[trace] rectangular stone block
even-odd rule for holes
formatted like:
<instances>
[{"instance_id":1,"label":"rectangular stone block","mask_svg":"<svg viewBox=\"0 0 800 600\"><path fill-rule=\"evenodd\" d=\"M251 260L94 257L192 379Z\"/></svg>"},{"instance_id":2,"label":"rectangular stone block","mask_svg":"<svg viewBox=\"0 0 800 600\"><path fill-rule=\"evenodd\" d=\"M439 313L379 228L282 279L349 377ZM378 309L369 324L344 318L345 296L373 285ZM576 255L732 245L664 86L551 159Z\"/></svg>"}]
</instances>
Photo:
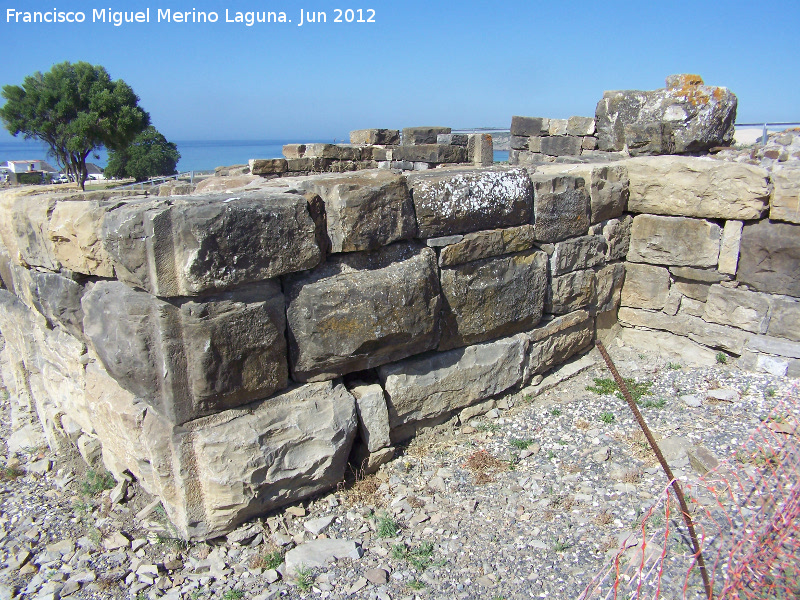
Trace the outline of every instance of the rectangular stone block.
<instances>
[{"instance_id":1,"label":"rectangular stone block","mask_svg":"<svg viewBox=\"0 0 800 600\"><path fill-rule=\"evenodd\" d=\"M441 302L435 254L433 250L407 244L394 244L374 252L352 253L334 257L313 271L285 277L290 357L293 378L298 381L315 381L335 378L344 374L374 367L434 348L438 341L438 318Z\"/></svg>"},{"instance_id":2,"label":"rectangular stone block","mask_svg":"<svg viewBox=\"0 0 800 600\"><path fill-rule=\"evenodd\" d=\"M523 374L523 385L527 385L534 375L546 372L555 366L559 365L591 344L594 333L594 320L586 311L578 310L554 319L527 334L519 334L524 337L528 344Z\"/></svg>"},{"instance_id":3,"label":"rectangular stone block","mask_svg":"<svg viewBox=\"0 0 800 600\"><path fill-rule=\"evenodd\" d=\"M442 269L440 276L443 304L439 350L445 350L511 335L532 328L541 318L547 284L547 258L544 252L528 251L507 256L484 259Z\"/></svg>"},{"instance_id":4,"label":"rectangular stone block","mask_svg":"<svg viewBox=\"0 0 800 600\"><path fill-rule=\"evenodd\" d=\"M552 278L545 304L545 312L556 314L564 314L588 307L594 302L596 289L595 274L592 270L580 270Z\"/></svg>"},{"instance_id":5,"label":"rectangular stone block","mask_svg":"<svg viewBox=\"0 0 800 600\"><path fill-rule=\"evenodd\" d=\"M556 243L554 251L550 257L550 272L552 278L580 269L587 269L605 263L606 243L604 236L593 235L573 238Z\"/></svg>"},{"instance_id":6,"label":"rectangular stone block","mask_svg":"<svg viewBox=\"0 0 800 600\"><path fill-rule=\"evenodd\" d=\"M448 127L410 127L402 129L402 145L406 146L421 145L437 144L437 136L440 134L449 134L452 130Z\"/></svg>"},{"instance_id":7,"label":"rectangular stone block","mask_svg":"<svg viewBox=\"0 0 800 600\"><path fill-rule=\"evenodd\" d=\"M468 136L467 153L468 153L467 160L474 165L487 167L492 166L494 162L493 143L492 136L488 134L471 134Z\"/></svg>"},{"instance_id":8,"label":"rectangular stone block","mask_svg":"<svg viewBox=\"0 0 800 600\"><path fill-rule=\"evenodd\" d=\"M427 239L429 247L438 245L442 248L439 258L439 266L445 268L481 259L530 250L534 245L534 229L532 225L527 224L521 226L470 233L464 236L451 236L443 238ZM437 240L443 241L438 244Z\"/></svg>"},{"instance_id":9,"label":"rectangular stone block","mask_svg":"<svg viewBox=\"0 0 800 600\"><path fill-rule=\"evenodd\" d=\"M440 144L462 146L468 146L469 136L468 134L451 134L437 134L436 144Z\"/></svg>"},{"instance_id":10,"label":"rectangular stone block","mask_svg":"<svg viewBox=\"0 0 800 600\"><path fill-rule=\"evenodd\" d=\"M173 304L115 281L102 281L89 287L81 300L84 331L106 370L125 389L141 398L172 423L178 424L266 397L287 386L284 298L278 283L269 281L242 288L234 292Z\"/></svg>"},{"instance_id":11,"label":"rectangular stone block","mask_svg":"<svg viewBox=\"0 0 800 600\"><path fill-rule=\"evenodd\" d=\"M290 272L314 268L323 257L321 243L325 235L319 206L299 194L262 190L242 193L232 198L229 193L122 203L105 213L101 232L104 248L113 263L115 274L119 280L162 297L189 296L271 278Z\"/></svg>"},{"instance_id":12,"label":"rectangular stone block","mask_svg":"<svg viewBox=\"0 0 800 600\"><path fill-rule=\"evenodd\" d=\"M306 144L288 144L283 146L282 153L285 159L297 159L304 158L306 149Z\"/></svg>"},{"instance_id":13,"label":"rectangular stone block","mask_svg":"<svg viewBox=\"0 0 800 600\"><path fill-rule=\"evenodd\" d=\"M330 167L334 159L310 158L294 158L292 159L287 159L287 172L303 172L318 173L327 171Z\"/></svg>"},{"instance_id":14,"label":"rectangular stone block","mask_svg":"<svg viewBox=\"0 0 800 600\"><path fill-rule=\"evenodd\" d=\"M611 219L594 225L589 230L590 235L595 235L602 234L606 240L607 246L606 261L620 260L626 258L629 249L630 241L630 234L633 218L629 215L625 215L624 217Z\"/></svg>"},{"instance_id":15,"label":"rectangular stone block","mask_svg":"<svg viewBox=\"0 0 800 600\"><path fill-rule=\"evenodd\" d=\"M587 150L592 151L597 150L598 146L598 141L596 137L590 136L583 136L581 143L581 147L582 151Z\"/></svg>"},{"instance_id":16,"label":"rectangular stone block","mask_svg":"<svg viewBox=\"0 0 800 600\"><path fill-rule=\"evenodd\" d=\"M800 225L800 168L796 166L776 165L772 170L770 177L774 187L770 200L770 211L769 216L771 220L784 221Z\"/></svg>"},{"instance_id":17,"label":"rectangular stone block","mask_svg":"<svg viewBox=\"0 0 800 600\"><path fill-rule=\"evenodd\" d=\"M360 130L355 130L350 132L350 143L356 145L396 145L400 143L400 134L399 130L389 129L364 129Z\"/></svg>"},{"instance_id":18,"label":"rectangular stone block","mask_svg":"<svg viewBox=\"0 0 800 600\"><path fill-rule=\"evenodd\" d=\"M756 335L749 338L746 344L746 348L751 350L794 359L800 359L800 344L782 339L768 336Z\"/></svg>"},{"instance_id":19,"label":"rectangular stone block","mask_svg":"<svg viewBox=\"0 0 800 600\"><path fill-rule=\"evenodd\" d=\"M66 269L87 275L110 278L114 276L113 263L103 247L101 234L102 222L106 212L114 205L110 202L85 200L81 201L62 201L56 202L48 224L48 235L53 245L54 258Z\"/></svg>"},{"instance_id":20,"label":"rectangular stone block","mask_svg":"<svg viewBox=\"0 0 800 600\"><path fill-rule=\"evenodd\" d=\"M568 121L567 119L550 119L548 132L549 136L563 136L567 135Z\"/></svg>"},{"instance_id":21,"label":"rectangular stone block","mask_svg":"<svg viewBox=\"0 0 800 600\"><path fill-rule=\"evenodd\" d=\"M596 224L609 219L621 216L627 208L629 193L629 184L627 172L624 166L613 164L600 165L586 164L572 164L568 165L555 164L536 166L535 174L558 175L566 175L583 178L590 194L591 216L591 223Z\"/></svg>"},{"instance_id":22,"label":"rectangular stone block","mask_svg":"<svg viewBox=\"0 0 800 600\"><path fill-rule=\"evenodd\" d=\"M359 146L343 144L311 143L313 144L306 144L306 149L303 157L312 158L320 158L340 160L355 161L361 160L361 149Z\"/></svg>"},{"instance_id":23,"label":"rectangular stone block","mask_svg":"<svg viewBox=\"0 0 800 600\"><path fill-rule=\"evenodd\" d=\"M530 179L523 169L490 169L470 168L466 169L438 169L428 172L409 174L407 179L412 195L418 226L418 238L428 238L521 225L530 221L532 191Z\"/></svg>"},{"instance_id":24,"label":"rectangular stone block","mask_svg":"<svg viewBox=\"0 0 800 600\"><path fill-rule=\"evenodd\" d=\"M541 136L531 136L528 140L528 147L521 150L526 150L532 153L542 154L542 140L545 139Z\"/></svg>"},{"instance_id":25,"label":"rectangular stone block","mask_svg":"<svg viewBox=\"0 0 800 600\"><path fill-rule=\"evenodd\" d=\"M800 297L800 230L800 225L763 220L756 223L748 223L742 228L741 251L736 279L758 291Z\"/></svg>"},{"instance_id":26,"label":"rectangular stone block","mask_svg":"<svg viewBox=\"0 0 800 600\"><path fill-rule=\"evenodd\" d=\"M769 317L770 309L770 297L765 294L743 290L727 288L719 285L712 285L708 292L703 319L707 321L737 327L755 333L766 333L770 321Z\"/></svg>"},{"instance_id":27,"label":"rectangular stone block","mask_svg":"<svg viewBox=\"0 0 800 600\"><path fill-rule=\"evenodd\" d=\"M286 159L250 159L249 164L251 174L256 175L268 175L285 173L288 169L288 165Z\"/></svg>"},{"instance_id":28,"label":"rectangular stone block","mask_svg":"<svg viewBox=\"0 0 800 600\"><path fill-rule=\"evenodd\" d=\"M581 138L563 135L553 135L541 138L540 145L540 151L544 154L551 156L578 156L581 152Z\"/></svg>"},{"instance_id":29,"label":"rectangular stone block","mask_svg":"<svg viewBox=\"0 0 800 600\"><path fill-rule=\"evenodd\" d=\"M728 220L724 224L720 249L720 254L718 264L718 270L722 273L731 275L735 275L737 270L740 251L741 237L743 225L743 221Z\"/></svg>"},{"instance_id":30,"label":"rectangular stone block","mask_svg":"<svg viewBox=\"0 0 800 600\"><path fill-rule=\"evenodd\" d=\"M351 252L376 249L394 242L415 237L417 230L413 206L408 188L404 177L390 172L376 171L349 175L329 175L307 179L300 184L301 188L318 194L324 202L327 221L327 230L332 253Z\"/></svg>"},{"instance_id":31,"label":"rectangular stone block","mask_svg":"<svg viewBox=\"0 0 800 600\"><path fill-rule=\"evenodd\" d=\"M664 268L640 263L626 263L626 269L625 280L621 295L621 304L625 306L658 310L664 308L670 289L670 275L668 270Z\"/></svg>"},{"instance_id":32,"label":"rectangular stone block","mask_svg":"<svg viewBox=\"0 0 800 600\"><path fill-rule=\"evenodd\" d=\"M767 333L772 336L785 338L795 341L800 342L800 300L785 296L779 296L773 295L769 297L770 305L770 318Z\"/></svg>"},{"instance_id":33,"label":"rectangular stone block","mask_svg":"<svg viewBox=\"0 0 800 600\"><path fill-rule=\"evenodd\" d=\"M626 271L625 264L621 263L607 265L597 271L595 275L596 291L595 307L592 312L595 314L611 311L616 311L620 304L621 294Z\"/></svg>"},{"instance_id":34,"label":"rectangular stone block","mask_svg":"<svg viewBox=\"0 0 800 600\"><path fill-rule=\"evenodd\" d=\"M392 158L396 161L404 161L434 163L438 164L443 163L462 163L467 161L467 149L461 146L457 146L438 144L421 144L406 146L405 145L394 148L392 152Z\"/></svg>"},{"instance_id":35,"label":"rectangular stone block","mask_svg":"<svg viewBox=\"0 0 800 600\"><path fill-rule=\"evenodd\" d=\"M550 123L548 118L531 117L513 116L510 130L512 136L535 136L548 135Z\"/></svg>"},{"instance_id":36,"label":"rectangular stone block","mask_svg":"<svg viewBox=\"0 0 800 600\"><path fill-rule=\"evenodd\" d=\"M718 262L722 227L709 221L679 217L648 215L637 215L633 220L628 261L667 265L705 267L715 267Z\"/></svg>"},{"instance_id":37,"label":"rectangular stone block","mask_svg":"<svg viewBox=\"0 0 800 600\"><path fill-rule=\"evenodd\" d=\"M510 146L512 149L523 150L528 150L529 142L531 137L525 136L518 136L512 135L510 138Z\"/></svg>"},{"instance_id":38,"label":"rectangular stone block","mask_svg":"<svg viewBox=\"0 0 800 600\"><path fill-rule=\"evenodd\" d=\"M566 134L572 136L593 136L595 133L595 119L591 117L571 116L567 121Z\"/></svg>"},{"instance_id":39,"label":"rectangular stone block","mask_svg":"<svg viewBox=\"0 0 800 600\"><path fill-rule=\"evenodd\" d=\"M535 234L538 241L553 243L574 236L583 235L588 231L590 215L590 197L582 178L563 175L554 176L534 174L530 177L533 184L533 210Z\"/></svg>"},{"instance_id":40,"label":"rectangular stone block","mask_svg":"<svg viewBox=\"0 0 800 600\"><path fill-rule=\"evenodd\" d=\"M348 390L355 398L358 417L359 434L369 453L373 453L391 445L390 434L390 426L387 406L382 386L375 384L369 384L358 382Z\"/></svg>"}]
</instances>

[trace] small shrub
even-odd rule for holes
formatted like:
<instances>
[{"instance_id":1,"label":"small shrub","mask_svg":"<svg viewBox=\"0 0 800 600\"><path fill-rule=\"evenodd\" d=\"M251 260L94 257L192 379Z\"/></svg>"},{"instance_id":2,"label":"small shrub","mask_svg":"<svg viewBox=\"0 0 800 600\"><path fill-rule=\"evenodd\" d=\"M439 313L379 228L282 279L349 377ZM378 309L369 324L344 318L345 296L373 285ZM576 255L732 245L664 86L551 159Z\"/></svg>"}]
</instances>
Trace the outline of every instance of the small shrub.
<instances>
[{"instance_id":1,"label":"small shrub","mask_svg":"<svg viewBox=\"0 0 800 600\"><path fill-rule=\"evenodd\" d=\"M399 529L397 522L386 513L382 513L377 520L377 535L381 538L392 538L397 536Z\"/></svg>"},{"instance_id":2,"label":"small shrub","mask_svg":"<svg viewBox=\"0 0 800 600\"><path fill-rule=\"evenodd\" d=\"M485 422L480 424L475 428L479 431L484 432L490 431L489 432L495 433L499 431L501 427L497 423L489 422Z\"/></svg>"},{"instance_id":3,"label":"small shrub","mask_svg":"<svg viewBox=\"0 0 800 600\"><path fill-rule=\"evenodd\" d=\"M97 471L90 469L86 474L86 481L82 482L81 487L81 493L86 496L94 496L105 490L112 489L116 485L116 481L111 473L107 471Z\"/></svg>"},{"instance_id":4,"label":"small shrub","mask_svg":"<svg viewBox=\"0 0 800 600\"><path fill-rule=\"evenodd\" d=\"M604 423L609 424L615 421L615 416L613 413L609 412L603 412L600 416L600 420Z\"/></svg>"},{"instance_id":5,"label":"small shrub","mask_svg":"<svg viewBox=\"0 0 800 600\"><path fill-rule=\"evenodd\" d=\"M764 393L765 397L772 398L776 397L776 391L774 388L770 387L766 389Z\"/></svg>"},{"instance_id":6,"label":"small shrub","mask_svg":"<svg viewBox=\"0 0 800 600\"><path fill-rule=\"evenodd\" d=\"M620 399L625 399L616 383L613 379L603 378L594 378L595 386L586 386L586 389L600 395L609 395L613 394ZM624 378L624 381L634 401L638 404L642 396L651 395L650 389L654 383L651 381L638 382L632 378Z\"/></svg>"},{"instance_id":7,"label":"small shrub","mask_svg":"<svg viewBox=\"0 0 800 600\"><path fill-rule=\"evenodd\" d=\"M562 412L559 408L553 408L552 410L551 408L550 414L555 417L561 416Z\"/></svg>"},{"instance_id":8,"label":"small shrub","mask_svg":"<svg viewBox=\"0 0 800 600\"><path fill-rule=\"evenodd\" d=\"M241 600L244 596L244 590L232 589L224 592L222 596L223 600Z\"/></svg>"},{"instance_id":9,"label":"small shrub","mask_svg":"<svg viewBox=\"0 0 800 600\"><path fill-rule=\"evenodd\" d=\"M426 584L423 582L416 579L412 579L406 584L409 589L416 590L421 590L425 588Z\"/></svg>"},{"instance_id":10,"label":"small shrub","mask_svg":"<svg viewBox=\"0 0 800 600\"><path fill-rule=\"evenodd\" d=\"M392 548L392 558L399 560L404 560L418 570L423 571L433 564L432 558L434 546L432 542L424 542L416 547L408 548L403 544L395 544Z\"/></svg>"},{"instance_id":11,"label":"small shrub","mask_svg":"<svg viewBox=\"0 0 800 600\"><path fill-rule=\"evenodd\" d=\"M665 407L666 403L666 399L660 398L656 400L647 400L642 402L641 405L644 408L656 408L660 409Z\"/></svg>"},{"instance_id":12,"label":"small shrub","mask_svg":"<svg viewBox=\"0 0 800 600\"><path fill-rule=\"evenodd\" d=\"M283 553L279 550L264 553L253 558L250 565L254 568L271 569L277 569L283 561L284 559Z\"/></svg>"},{"instance_id":13,"label":"small shrub","mask_svg":"<svg viewBox=\"0 0 800 600\"><path fill-rule=\"evenodd\" d=\"M719 352L716 356L716 360L717 364L723 365L727 364L727 362L728 358L726 354L722 352Z\"/></svg>"},{"instance_id":14,"label":"small shrub","mask_svg":"<svg viewBox=\"0 0 800 600\"><path fill-rule=\"evenodd\" d=\"M550 459L552 459L556 457L556 453L552 450L548 450L547 458Z\"/></svg>"},{"instance_id":15,"label":"small shrub","mask_svg":"<svg viewBox=\"0 0 800 600\"><path fill-rule=\"evenodd\" d=\"M535 442L529 439L526 440L522 439L514 439L509 442L511 446L520 450L525 450Z\"/></svg>"},{"instance_id":16,"label":"small shrub","mask_svg":"<svg viewBox=\"0 0 800 600\"><path fill-rule=\"evenodd\" d=\"M557 540L553 546L553 550L556 552L562 552L572 547L573 544L567 542L563 542L559 540Z\"/></svg>"},{"instance_id":17,"label":"small shrub","mask_svg":"<svg viewBox=\"0 0 800 600\"><path fill-rule=\"evenodd\" d=\"M313 584L313 574L311 569L302 565L297 568L295 575L295 580L299 589L304 592L310 590Z\"/></svg>"},{"instance_id":18,"label":"small shrub","mask_svg":"<svg viewBox=\"0 0 800 600\"><path fill-rule=\"evenodd\" d=\"M681 365L678 363L673 363L671 362L667 365L669 370L678 370L682 369L682 365Z\"/></svg>"},{"instance_id":19,"label":"small shrub","mask_svg":"<svg viewBox=\"0 0 800 600\"><path fill-rule=\"evenodd\" d=\"M0 468L0 480L6 481L15 479L24 475L25 473L21 468L13 466L2 465Z\"/></svg>"}]
</instances>

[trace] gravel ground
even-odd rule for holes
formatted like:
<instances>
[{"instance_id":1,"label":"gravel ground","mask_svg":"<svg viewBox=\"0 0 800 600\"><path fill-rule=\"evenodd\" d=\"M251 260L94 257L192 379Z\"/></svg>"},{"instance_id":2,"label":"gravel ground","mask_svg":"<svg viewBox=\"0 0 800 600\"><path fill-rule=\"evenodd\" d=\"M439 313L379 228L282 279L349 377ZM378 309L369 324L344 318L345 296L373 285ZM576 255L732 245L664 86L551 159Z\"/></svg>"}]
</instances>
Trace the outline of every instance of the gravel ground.
<instances>
[{"instance_id":1,"label":"gravel ground","mask_svg":"<svg viewBox=\"0 0 800 600\"><path fill-rule=\"evenodd\" d=\"M667 481L652 458L625 403L612 393L596 393L585 389L610 376L595 349L578 363L587 368L551 389L534 396L530 388L498 400L496 409L463 425L454 420L417 437L374 476L362 477L330 493L289 507L242 526L226 539L190 544L175 539L160 507L136 483L101 492L107 481L86 469L77 456L55 455L43 447L21 455L0 457L0 598L157 598L177 599L362 598L374 599L453 598L463 599L576 598L621 548L631 546L624 561L636 553L637 529L649 507L662 498ZM621 373L651 387L639 401L645 418L662 443L676 477L691 484L699 477L688 456L700 445L717 458L747 463L746 440L776 405L788 398L799 407L798 381L742 372L725 365L697 368L665 363L655 356L613 343L610 350ZM666 597L678 598L691 557L676 521L662 583ZM1 436L7 438L10 401L3 393ZM689 597L701 597L699 576L689 579ZM341 557L325 563L325 552Z\"/></svg>"}]
</instances>

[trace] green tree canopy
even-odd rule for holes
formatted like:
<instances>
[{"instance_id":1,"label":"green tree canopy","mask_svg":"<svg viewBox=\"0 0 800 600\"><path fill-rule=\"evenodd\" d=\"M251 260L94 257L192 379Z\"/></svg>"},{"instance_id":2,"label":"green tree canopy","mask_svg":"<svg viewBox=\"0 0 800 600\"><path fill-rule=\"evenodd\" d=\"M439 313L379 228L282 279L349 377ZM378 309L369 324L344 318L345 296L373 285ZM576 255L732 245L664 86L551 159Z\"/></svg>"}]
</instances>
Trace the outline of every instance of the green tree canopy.
<instances>
[{"instance_id":1,"label":"green tree canopy","mask_svg":"<svg viewBox=\"0 0 800 600\"><path fill-rule=\"evenodd\" d=\"M7 101L0 109L0 118L14 137L22 133L26 139L39 139L48 145L53 156L83 187L87 178L86 159L92 151L105 147L111 150L124 148L149 125L150 115L137 105L139 99L123 80L112 81L105 69L85 62L70 63L65 62L53 66L47 73L37 72L25 78L21 86L7 85L2 88L2 97Z\"/></svg>"},{"instance_id":2,"label":"green tree canopy","mask_svg":"<svg viewBox=\"0 0 800 600\"><path fill-rule=\"evenodd\" d=\"M176 166L181 156L175 144L167 141L165 137L152 126L149 126L133 140L131 144L125 148L110 151L108 163L104 173L107 177L132 177L139 181L144 181L152 177L177 174Z\"/></svg>"}]
</instances>

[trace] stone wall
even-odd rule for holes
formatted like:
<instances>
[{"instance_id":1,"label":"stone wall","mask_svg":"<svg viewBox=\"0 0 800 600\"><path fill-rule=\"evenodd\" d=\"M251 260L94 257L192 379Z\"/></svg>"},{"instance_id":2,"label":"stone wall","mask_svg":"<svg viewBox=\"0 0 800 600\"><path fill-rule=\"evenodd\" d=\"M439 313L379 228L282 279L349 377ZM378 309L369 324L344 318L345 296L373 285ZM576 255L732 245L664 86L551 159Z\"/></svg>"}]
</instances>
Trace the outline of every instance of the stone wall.
<instances>
[{"instance_id":1,"label":"stone wall","mask_svg":"<svg viewBox=\"0 0 800 600\"><path fill-rule=\"evenodd\" d=\"M393 456L394 448L424 426L451 418L466 409L478 415L495 396L528 385L546 371L592 344L598 319L614 321L624 274L626 174L624 169L599 167L577 174L552 174L505 167L449 167L407 173L389 169L282 178L220 177L209 193L181 196L28 195L12 190L0 197L0 273L6 289L0 291L0 329L6 341L4 378L16 402L15 427L22 431L20 445L36 445L36 422L50 446L76 445L89 462L100 460L119 477L128 472L161 498L171 520L186 538L202 539L222 534L247 518L330 487L342 480L348 458L370 471Z\"/></svg>"}]
</instances>

